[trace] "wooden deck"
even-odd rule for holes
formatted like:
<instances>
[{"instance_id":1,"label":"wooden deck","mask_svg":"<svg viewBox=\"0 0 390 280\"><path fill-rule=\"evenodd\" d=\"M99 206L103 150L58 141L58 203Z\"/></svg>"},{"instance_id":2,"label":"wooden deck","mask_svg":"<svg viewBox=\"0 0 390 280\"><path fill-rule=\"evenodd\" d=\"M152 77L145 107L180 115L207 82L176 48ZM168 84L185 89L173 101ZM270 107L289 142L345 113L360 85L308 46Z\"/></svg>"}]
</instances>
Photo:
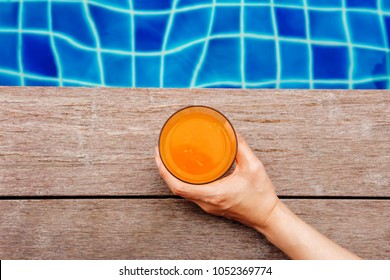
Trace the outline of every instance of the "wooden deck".
<instances>
[{"instance_id":1,"label":"wooden deck","mask_svg":"<svg viewBox=\"0 0 390 280\"><path fill-rule=\"evenodd\" d=\"M0 259L283 259L287 257L253 230L235 222L208 215L191 203L173 195L159 176L154 161L154 151L162 125L173 112L182 107L197 104L207 105L219 109L229 118L238 132L242 134L264 164L277 189L278 195L303 219L334 240L366 259L390 259L390 91L234 90L143 89L0 87Z\"/></svg>"}]
</instances>

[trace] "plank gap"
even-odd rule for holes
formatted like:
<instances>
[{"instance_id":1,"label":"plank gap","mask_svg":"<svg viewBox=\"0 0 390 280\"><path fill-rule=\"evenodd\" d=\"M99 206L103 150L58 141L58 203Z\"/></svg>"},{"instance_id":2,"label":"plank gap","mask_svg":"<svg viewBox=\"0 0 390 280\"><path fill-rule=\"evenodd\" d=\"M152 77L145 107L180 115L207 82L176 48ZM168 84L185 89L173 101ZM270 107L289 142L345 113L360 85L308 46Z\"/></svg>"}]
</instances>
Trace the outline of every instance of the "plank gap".
<instances>
[{"instance_id":1,"label":"plank gap","mask_svg":"<svg viewBox=\"0 0 390 280\"><path fill-rule=\"evenodd\" d=\"M68 200L72 200L77 199L77 200L100 199L102 200L107 199L150 199L185 199L181 197L174 195L70 195L50 196L45 195L41 196L0 196L0 200L57 200L61 199ZM384 196L377 197L365 196L298 196L280 195L279 198L285 200L390 200L390 197Z\"/></svg>"}]
</instances>

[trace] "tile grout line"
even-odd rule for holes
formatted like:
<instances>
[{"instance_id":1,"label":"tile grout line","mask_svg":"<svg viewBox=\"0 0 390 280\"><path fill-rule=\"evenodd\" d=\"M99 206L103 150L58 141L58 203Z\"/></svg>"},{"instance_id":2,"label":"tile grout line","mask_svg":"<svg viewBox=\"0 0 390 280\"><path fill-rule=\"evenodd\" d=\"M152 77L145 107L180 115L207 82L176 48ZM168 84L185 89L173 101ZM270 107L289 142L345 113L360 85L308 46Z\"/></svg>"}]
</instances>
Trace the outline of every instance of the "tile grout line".
<instances>
[{"instance_id":1,"label":"tile grout line","mask_svg":"<svg viewBox=\"0 0 390 280\"><path fill-rule=\"evenodd\" d=\"M106 5L97 1L89 0L88 3L92 5L116 12L126 14L128 14L128 9L123 8L115 6ZM132 12L136 15L166 15L170 14L170 10L164 9L166 10L135 10ZM186 7L181 7L176 10L177 13L182 13L195 10L211 8L214 4L199 4ZM319 11L342 11L342 8L335 6L319 7L321 6L315 7L308 6L308 10ZM298 10L303 9L301 5L288 4L282 3L274 4L275 7L292 9L296 9ZM362 8L356 8L348 7L348 11L357 12L371 13L376 14L376 10L372 9ZM239 3L216 3L215 6L218 7L239 7L242 5ZM269 7L269 3L245 3L244 7ZM65 2L72 3L79 3L81 0L69 0ZM28 0L28 2L42 2L42 0ZM63 0L52 0L52 2L63 2ZM12 0L8 2L18 2L21 0ZM390 12L385 11L384 14L386 15L390 15Z\"/></svg>"},{"instance_id":2,"label":"tile grout line","mask_svg":"<svg viewBox=\"0 0 390 280\"><path fill-rule=\"evenodd\" d=\"M386 36L386 30L385 26L383 9L382 0L378 0L377 12L380 18L381 32L382 37L383 39L384 45L387 50L387 54L385 56L386 71L388 76L387 81L389 87L390 85L390 56L389 51L390 53L389 44L390 44L388 36Z\"/></svg>"},{"instance_id":3,"label":"tile grout line","mask_svg":"<svg viewBox=\"0 0 390 280\"><path fill-rule=\"evenodd\" d=\"M240 61L241 79L241 86L244 90L246 88L246 84L245 65L245 23L244 19L245 15L245 1L241 0L240 13L240 57L241 63Z\"/></svg>"},{"instance_id":4,"label":"tile grout line","mask_svg":"<svg viewBox=\"0 0 390 280\"><path fill-rule=\"evenodd\" d=\"M308 67L309 69L309 73L310 89L312 89L314 88L313 83L313 61L312 46L311 37L310 22L310 18L308 14L308 9L307 0L304 0L304 7L305 21L306 35L308 51L309 59L309 63Z\"/></svg>"},{"instance_id":5,"label":"tile grout line","mask_svg":"<svg viewBox=\"0 0 390 280\"><path fill-rule=\"evenodd\" d=\"M135 71L136 67L135 62L136 64L135 47L135 25L134 27L135 22L134 18L135 16L133 12L134 10L133 0L129 0L130 17L131 31L131 47L132 55L131 53L132 60L131 64L132 72L132 88L135 88L136 86L136 75Z\"/></svg>"},{"instance_id":6,"label":"tile grout line","mask_svg":"<svg viewBox=\"0 0 390 280\"><path fill-rule=\"evenodd\" d=\"M270 2L271 8L271 12L272 22L274 33L275 48L276 58L277 69L276 78L276 88L278 89L280 88L281 76L281 63L280 58L281 54L280 49L278 31L278 27L276 17L275 7L274 0L271 0L271 4Z\"/></svg>"},{"instance_id":7,"label":"tile grout line","mask_svg":"<svg viewBox=\"0 0 390 280\"><path fill-rule=\"evenodd\" d=\"M62 71L61 61L58 53L56 48L55 41L53 34L52 12L52 0L49 0L48 2L47 11L48 23L49 27L50 39L50 43L52 51L54 55L55 62L57 70L57 77L59 84L59 86L63 86L63 82Z\"/></svg>"},{"instance_id":8,"label":"tile grout line","mask_svg":"<svg viewBox=\"0 0 390 280\"><path fill-rule=\"evenodd\" d=\"M209 43L212 30L214 23L215 12L216 0L213 0L213 3L211 9L210 19L207 33L203 43L203 48L197 64L193 73L192 72L192 77L191 81L190 88L192 88L196 87L196 84L200 69L202 68L208 48Z\"/></svg>"},{"instance_id":9,"label":"tile grout line","mask_svg":"<svg viewBox=\"0 0 390 280\"><path fill-rule=\"evenodd\" d=\"M18 56L18 64L20 80L21 86L25 86L25 80L23 62L23 57L22 52L23 44L22 40L23 20L23 0L20 0L18 8Z\"/></svg>"},{"instance_id":10,"label":"tile grout line","mask_svg":"<svg viewBox=\"0 0 390 280\"><path fill-rule=\"evenodd\" d=\"M86 19L91 29L95 42L96 46L95 50L97 53L97 57L98 61L101 86L106 86L105 84L105 80L104 67L102 61L101 48L100 43L100 39L94 23L91 17L90 10L89 12L88 0L83 0L83 6Z\"/></svg>"},{"instance_id":11,"label":"tile grout line","mask_svg":"<svg viewBox=\"0 0 390 280\"><path fill-rule=\"evenodd\" d=\"M242 82L222 81L215 82L202 84L197 85L198 88L222 85L240 86ZM57 81L57 78L53 78L49 77L32 74L24 74L24 77L31 79L48 81L53 82ZM363 79L355 80L354 82L355 84L366 83L372 81L379 81L384 80L389 78L387 75L385 76L379 76L374 78L370 77ZM101 85L99 84L71 79L63 79L63 82L70 83L76 83L82 86L88 86L97 87ZM331 80L325 79L327 80L314 80L315 83L326 85L327 84L339 83L340 84L347 84L350 82L343 80ZM276 83L276 80L271 80L264 82L247 82L247 85L254 86L263 86L270 85ZM287 79L282 81L281 80L281 84L286 83L301 83L305 84L309 83L309 80L295 79ZM17 71L2 69L0 67L0 73L6 74L12 76L18 76L21 74Z\"/></svg>"},{"instance_id":12,"label":"tile grout line","mask_svg":"<svg viewBox=\"0 0 390 280\"><path fill-rule=\"evenodd\" d=\"M242 82L222 81L215 82L202 84L197 85L198 88L222 85L240 86ZM55 78L48 77L32 74L24 74L24 77L31 79L37 80L41 80L54 82L58 80ZM370 77L363 79L355 80L354 83L357 84L366 83L372 81L379 81L384 80L389 78L387 75L385 76L379 76L374 78ZM99 84L71 79L63 79L64 82L78 84L81 86L86 86L97 87L101 85ZM315 83L326 85L327 84L332 84L336 83L343 84L347 84L350 82L343 80L331 80L325 79L327 80L314 80ZM259 86L263 86L270 85L276 83L276 80L271 80L264 82L247 82L247 85L254 86L254 87ZM300 83L305 84L309 83L309 80L295 79L287 79L282 81L281 80L281 84L288 83ZM18 76L21 74L17 71L7 70L0 68L0 73L6 74L12 76Z\"/></svg>"},{"instance_id":13,"label":"tile grout line","mask_svg":"<svg viewBox=\"0 0 390 280\"><path fill-rule=\"evenodd\" d=\"M215 39L240 38L240 33L227 33L223 34L211 35L207 38L201 38L165 51L165 54L172 54L201 43ZM162 51L146 52L137 52L100 48L100 52L119 55L132 55L148 57L149 56L157 56L162 54ZM96 49L82 44L70 37L58 32L53 32L51 35L59 39L64 40L73 46L88 51L96 51ZM348 48L349 44L344 42L316 40L311 40L312 43L325 46L344 46ZM251 33L246 33L242 35L246 38L250 38L267 40L274 41L274 36ZM388 49L370 45L354 44L353 47L363 49L388 52ZM302 39L278 36L278 40L283 42L298 43L307 43L307 39ZM23 29L20 33L26 34L45 35L50 36L50 32L31 29ZM18 29L8 28L0 28L0 33L18 33Z\"/></svg>"},{"instance_id":14,"label":"tile grout line","mask_svg":"<svg viewBox=\"0 0 390 280\"><path fill-rule=\"evenodd\" d=\"M171 31L172 27L172 23L173 23L176 11L176 7L178 2L178 0L174 0L173 4L170 10L169 17L165 32L164 33L163 44L161 53L160 64L160 72L159 87L162 88L164 87L164 78L165 60L165 56L166 48Z\"/></svg>"},{"instance_id":15,"label":"tile grout line","mask_svg":"<svg viewBox=\"0 0 390 280\"><path fill-rule=\"evenodd\" d=\"M347 21L347 17L346 0L342 0L342 17L344 30L346 34L348 50L349 50L349 62L348 81L348 85L349 89L353 89L353 84L352 80L354 68L354 67L353 46L351 42L351 37L348 26Z\"/></svg>"}]
</instances>

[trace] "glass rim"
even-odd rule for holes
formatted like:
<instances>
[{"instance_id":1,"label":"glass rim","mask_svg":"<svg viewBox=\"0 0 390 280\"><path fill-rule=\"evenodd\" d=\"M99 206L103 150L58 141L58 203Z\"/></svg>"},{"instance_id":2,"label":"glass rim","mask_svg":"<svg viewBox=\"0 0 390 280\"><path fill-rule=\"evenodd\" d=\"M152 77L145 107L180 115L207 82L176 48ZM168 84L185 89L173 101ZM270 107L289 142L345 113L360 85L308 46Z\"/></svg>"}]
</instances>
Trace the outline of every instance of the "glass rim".
<instances>
[{"instance_id":1,"label":"glass rim","mask_svg":"<svg viewBox=\"0 0 390 280\"><path fill-rule=\"evenodd\" d=\"M203 185L211 183L216 181L220 179L226 175L234 164L235 160L237 156L238 146L238 140L236 132L233 125L232 124L228 118L222 113L218 110L209 106L203 105L190 105L185 107L184 107L174 112L164 123L164 124L161 129L159 135L158 146L159 156L164 166L172 176L173 176L177 179L185 183L193 185ZM222 174L216 178L212 180L200 183L197 183L189 182L180 178L171 172L171 171L167 166L164 161L162 156L161 155L161 139L162 133L167 124L171 119L173 117L177 114L183 111L192 108L205 108L215 112L220 115L227 121L233 132L236 145L233 159L226 171Z\"/></svg>"}]
</instances>

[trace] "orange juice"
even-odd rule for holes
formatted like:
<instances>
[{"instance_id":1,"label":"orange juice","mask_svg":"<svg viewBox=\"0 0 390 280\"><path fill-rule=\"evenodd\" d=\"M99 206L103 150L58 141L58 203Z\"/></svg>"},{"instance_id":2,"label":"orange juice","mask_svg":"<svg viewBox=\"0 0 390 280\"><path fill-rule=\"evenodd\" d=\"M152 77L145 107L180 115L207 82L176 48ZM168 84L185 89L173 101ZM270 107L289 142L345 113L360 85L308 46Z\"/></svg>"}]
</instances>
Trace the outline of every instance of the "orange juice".
<instances>
[{"instance_id":1,"label":"orange juice","mask_svg":"<svg viewBox=\"0 0 390 280\"><path fill-rule=\"evenodd\" d=\"M159 149L162 161L171 174L182 181L194 184L203 184L211 182L219 178L225 174L233 163L236 155L237 147L237 141L235 132L232 126L225 116L219 112L211 108L203 106L191 106L180 110L170 117L161 130L159 142Z\"/></svg>"}]
</instances>

